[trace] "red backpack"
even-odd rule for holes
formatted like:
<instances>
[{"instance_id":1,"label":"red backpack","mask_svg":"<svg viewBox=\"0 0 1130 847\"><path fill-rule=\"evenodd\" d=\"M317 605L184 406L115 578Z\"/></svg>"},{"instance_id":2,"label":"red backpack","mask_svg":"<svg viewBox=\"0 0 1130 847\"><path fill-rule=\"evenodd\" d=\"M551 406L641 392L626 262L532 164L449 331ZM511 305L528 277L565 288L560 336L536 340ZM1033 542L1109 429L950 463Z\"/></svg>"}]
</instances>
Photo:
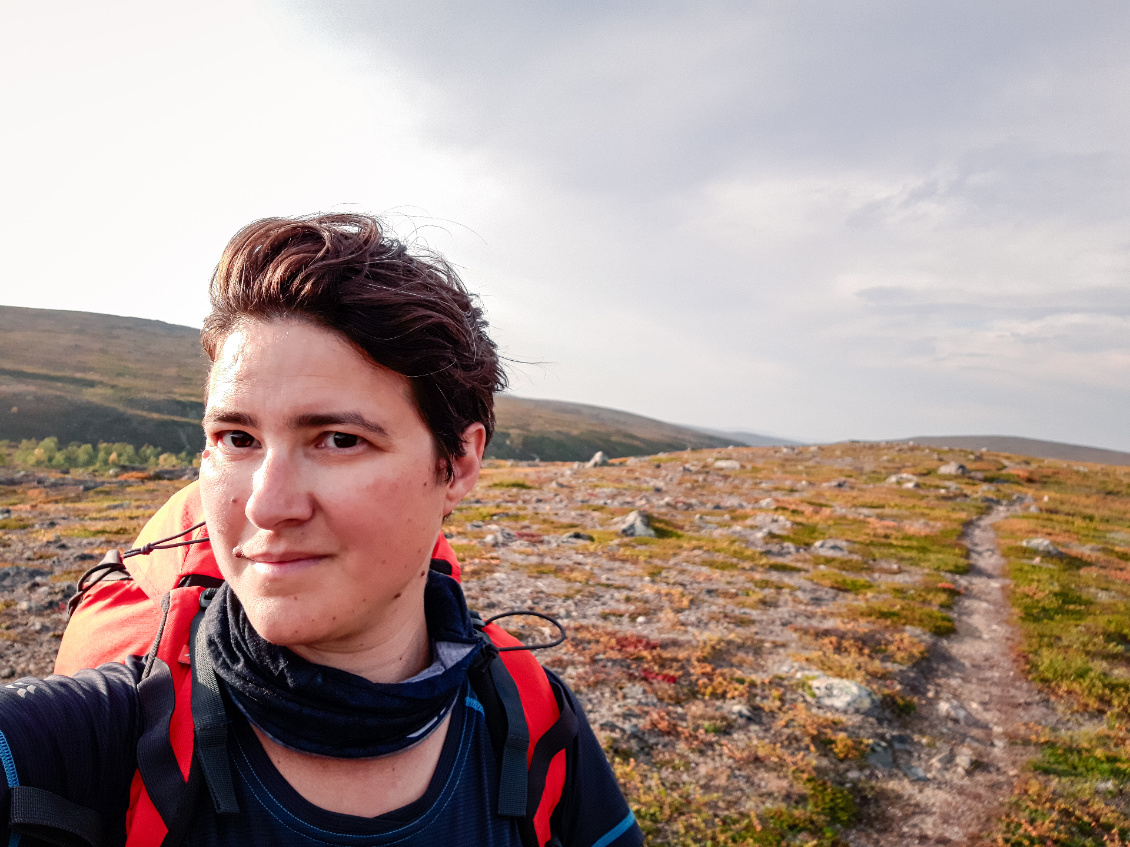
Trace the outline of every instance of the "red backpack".
<instances>
[{"instance_id":1,"label":"red backpack","mask_svg":"<svg viewBox=\"0 0 1130 847\"><path fill-rule=\"evenodd\" d=\"M236 811L227 752L227 721L211 664L194 660L204 642L197 625L214 591L223 581L205 533L198 487L194 482L173 496L148 522L136 541L127 569L118 551L110 551L102 562L83 576L71 603L72 615L59 649L54 672L64 674L144 654L146 662L138 688L145 729L138 743L138 768L131 785L126 847L181 844L190 822L196 794L205 784L218 813ZM527 648L493 622L503 614L485 622L473 614L476 629L487 644L471 674L500 764L499 814L517 818L524 846L544 847L555 842L550 829L550 818L560 799L566 778L566 752L577 732L576 717ZM433 551L432 567L459 580L461 567L442 533Z\"/></svg>"}]
</instances>

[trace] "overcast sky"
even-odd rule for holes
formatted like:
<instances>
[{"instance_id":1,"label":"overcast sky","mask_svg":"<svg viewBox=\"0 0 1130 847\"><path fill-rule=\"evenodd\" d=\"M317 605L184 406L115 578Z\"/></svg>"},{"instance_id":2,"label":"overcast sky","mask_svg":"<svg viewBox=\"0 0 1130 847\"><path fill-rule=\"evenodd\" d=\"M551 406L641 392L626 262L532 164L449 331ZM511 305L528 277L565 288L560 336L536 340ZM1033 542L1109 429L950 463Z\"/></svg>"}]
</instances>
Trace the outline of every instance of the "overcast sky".
<instances>
[{"instance_id":1,"label":"overcast sky","mask_svg":"<svg viewBox=\"0 0 1130 847\"><path fill-rule=\"evenodd\" d=\"M349 208L390 214L399 231L449 255L483 299L499 345L512 360L514 393L610 406L671 421L825 441L933 434L1014 434L1130 450L1130 5L1124 2L597 2L203 2L7 3L0 38L0 304L110 312L198 326L207 312L206 281L228 236L255 217Z\"/></svg>"}]
</instances>

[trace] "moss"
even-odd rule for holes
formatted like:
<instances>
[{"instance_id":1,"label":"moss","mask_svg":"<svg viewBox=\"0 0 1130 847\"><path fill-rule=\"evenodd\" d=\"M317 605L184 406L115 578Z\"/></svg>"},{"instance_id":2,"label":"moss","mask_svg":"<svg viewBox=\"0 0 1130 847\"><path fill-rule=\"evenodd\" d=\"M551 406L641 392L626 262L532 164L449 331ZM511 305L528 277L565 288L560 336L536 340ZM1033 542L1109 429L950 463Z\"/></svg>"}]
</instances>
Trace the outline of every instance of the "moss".
<instances>
[{"instance_id":1,"label":"moss","mask_svg":"<svg viewBox=\"0 0 1130 847\"><path fill-rule=\"evenodd\" d=\"M845 612L849 616L883 621L896 626L913 626L939 636L952 635L956 630L953 619L947 614L936 609L891 597L883 597L871 600Z\"/></svg>"},{"instance_id":2,"label":"moss","mask_svg":"<svg viewBox=\"0 0 1130 847\"><path fill-rule=\"evenodd\" d=\"M731 560L713 559L706 559L697 563L714 570L725 571L732 571L736 570L740 567L739 563Z\"/></svg>"},{"instance_id":3,"label":"moss","mask_svg":"<svg viewBox=\"0 0 1130 847\"><path fill-rule=\"evenodd\" d=\"M868 580L849 577L837 572L824 570L812 572L806 576L812 582L839 591L858 594L875 590L876 586Z\"/></svg>"}]
</instances>

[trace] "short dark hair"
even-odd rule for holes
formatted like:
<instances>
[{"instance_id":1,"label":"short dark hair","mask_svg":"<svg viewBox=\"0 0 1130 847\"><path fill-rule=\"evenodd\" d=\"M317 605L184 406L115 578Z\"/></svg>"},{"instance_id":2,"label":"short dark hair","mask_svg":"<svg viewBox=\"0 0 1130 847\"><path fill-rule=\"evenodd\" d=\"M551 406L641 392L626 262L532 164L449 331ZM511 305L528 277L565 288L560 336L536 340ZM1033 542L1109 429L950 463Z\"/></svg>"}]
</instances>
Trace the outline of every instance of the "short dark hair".
<instances>
[{"instance_id":1,"label":"short dark hair","mask_svg":"<svg viewBox=\"0 0 1130 847\"><path fill-rule=\"evenodd\" d=\"M245 226L230 240L211 278L211 311L201 332L203 347L213 362L224 339L246 318L268 321L286 318L304 320L340 334L372 361L408 378L417 408L451 477L453 460L464 453L462 436L468 425L483 423L488 444L494 430L494 394L508 384L477 299L468 292L450 264L438 253L409 246L388 234L381 219L363 214L324 214L290 218L265 218Z\"/></svg>"}]
</instances>

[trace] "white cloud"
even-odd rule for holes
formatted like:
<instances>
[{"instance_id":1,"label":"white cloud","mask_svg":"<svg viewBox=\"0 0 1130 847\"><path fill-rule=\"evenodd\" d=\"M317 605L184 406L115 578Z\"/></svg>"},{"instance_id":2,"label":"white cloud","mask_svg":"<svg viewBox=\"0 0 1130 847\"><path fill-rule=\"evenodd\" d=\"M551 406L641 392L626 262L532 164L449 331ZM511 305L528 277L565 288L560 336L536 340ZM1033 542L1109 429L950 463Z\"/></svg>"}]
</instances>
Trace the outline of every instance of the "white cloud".
<instances>
[{"instance_id":1,"label":"white cloud","mask_svg":"<svg viewBox=\"0 0 1130 847\"><path fill-rule=\"evenodd\" d=\"M993 430L1130 448L1122 423L1130 407L1125 331L1130 315L1130 100L1130 59L1122 48L1130 26L1130 6L1097 1L1084 12L1052 3L718 3L703 7L588 3L549 7L495 0L469 6L347 0L330 4L293 1L160 7L133 2L14 7L0 39L0 111L13 129L0 143L0 247L6 257L0 296L5 303L111 311L194 324L205 313L204 283L227 236L255 216L341 207L412 212L398 224L449 255L483 297L502 347L512 358L548 364L524 369L515 387L528 394L606 404L670 419L822 439ZM1048 417L1043 401L1052 394L1066 400Z\"/></svg>"}]
</instances>

